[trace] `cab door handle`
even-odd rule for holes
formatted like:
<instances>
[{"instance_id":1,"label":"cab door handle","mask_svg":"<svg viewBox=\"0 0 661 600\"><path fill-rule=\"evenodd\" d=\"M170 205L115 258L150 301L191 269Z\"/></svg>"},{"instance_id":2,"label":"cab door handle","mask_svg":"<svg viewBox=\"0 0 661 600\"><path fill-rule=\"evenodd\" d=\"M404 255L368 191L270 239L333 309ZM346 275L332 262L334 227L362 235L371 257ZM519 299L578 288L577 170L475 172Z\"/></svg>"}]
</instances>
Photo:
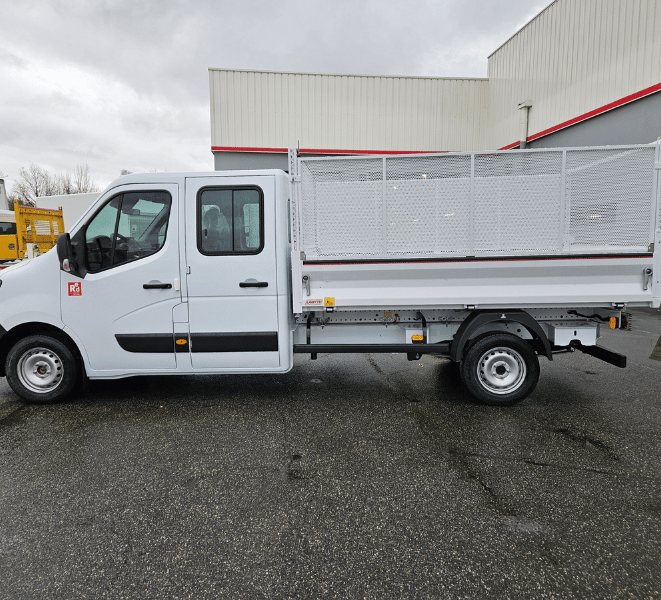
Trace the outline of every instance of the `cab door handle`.
<instances>
[{"instance_id":1,"label":"cab door handle","mask_svg":"<svg viewBox=\"0 0 661 600\"><path fill-rule=\"evenodd\" d=\"M143 288L146 289L169 289L173 288L171 283L166 283L156 282L154 283L147 283L143 284Z\"/></svg>"},{"instance_id":2,"label":"cab door handle","mask_svg":"<svg viewBox=\"0 0 661 600\"><path fill-rule=\"evenodd\" d=\"M261 282L254 280L248 280L238 283L241 288L255 287L262 288L268 287L268 282Z\"/></svg>"}]
</instances>

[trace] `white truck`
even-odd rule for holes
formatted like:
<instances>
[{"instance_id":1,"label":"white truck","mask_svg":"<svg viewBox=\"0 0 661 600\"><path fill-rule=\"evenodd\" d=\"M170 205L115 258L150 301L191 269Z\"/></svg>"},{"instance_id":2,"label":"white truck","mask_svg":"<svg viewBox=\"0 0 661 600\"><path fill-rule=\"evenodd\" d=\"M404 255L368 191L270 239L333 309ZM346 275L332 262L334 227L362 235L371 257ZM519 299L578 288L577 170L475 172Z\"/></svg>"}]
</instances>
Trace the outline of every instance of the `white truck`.
<instances>
[{"instance_id":1,"label":"white truck","mask_svg":"<svg viewBox=\"0 0 661 600\"><path fill-rule=\"evenodd\" d=\"M579 350L622 368L627 358L597 345L601 327L627 329L626 307L659 307L661 302L660 259L659 144L618 147L392 156L301 158L290 152L289 174L278 170L128 175L113 182L72 229L58 239L57 250L5 270L0 276L0 368L14 391L28 402L47 403L66 397L82 380L158 374L283 373L292 369L294 354L357 353L403 353L412 361L428 353L458 362L462 379L475 398L492 405L511 405L530 395L539 377L538 355L552 360L554 353Z\"/></svg>"}]
</instances>

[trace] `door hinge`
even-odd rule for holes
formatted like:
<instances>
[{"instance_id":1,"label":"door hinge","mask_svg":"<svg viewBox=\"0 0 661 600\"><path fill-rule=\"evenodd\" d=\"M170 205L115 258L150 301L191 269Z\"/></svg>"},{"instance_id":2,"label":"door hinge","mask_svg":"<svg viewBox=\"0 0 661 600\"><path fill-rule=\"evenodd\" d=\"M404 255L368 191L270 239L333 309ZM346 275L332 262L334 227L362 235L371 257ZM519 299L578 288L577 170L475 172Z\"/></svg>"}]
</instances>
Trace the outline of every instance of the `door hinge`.
<instances>
[{"instance_id":1,"label":"door hinge","mask_svg":"<svg viewBox=\"0 0 661 600\"><path fill-rule=\"evenodd\" d=\"M191 268L192 267L188 266L186 268L186 274L191 274Z\"/></svg>"}]
</instances>

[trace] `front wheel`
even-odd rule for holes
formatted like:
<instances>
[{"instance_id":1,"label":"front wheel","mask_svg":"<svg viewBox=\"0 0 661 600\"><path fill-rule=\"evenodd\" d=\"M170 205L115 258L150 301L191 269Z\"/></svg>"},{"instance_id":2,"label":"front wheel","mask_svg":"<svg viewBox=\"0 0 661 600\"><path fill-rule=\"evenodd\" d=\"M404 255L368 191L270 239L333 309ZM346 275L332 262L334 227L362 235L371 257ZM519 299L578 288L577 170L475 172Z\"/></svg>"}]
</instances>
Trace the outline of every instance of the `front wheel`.
<instances>
[{"instance_id":1,"label":"front wheel","mask_svg":"<svg viewBox=\"0 0 661 600\"><path fill-rule=\"evenodd\" d=\"M57 339L46 335L31 335L17 342L9 351L6 362L6 375L8 383L14 392L29 403L45 404L60 401L70 394L75 385L78 373L78 367L76 359L71 351L64 343Z\"/></svg>"},{"instance_id":2,"label":"front wheel","mask_svg":"<svg viewBox=\"0 0 661 600\"><path fill-rule=\"evenodd\" d=\"M537 356L532 348L527 342L516 336L508 334L494 334L483 337L469 347L465 354L461 364L461 377L471 394L483 403L496 406L511 406L525 399L535 388L539 378L539 364Z\"/></svg>"}]
</instances>

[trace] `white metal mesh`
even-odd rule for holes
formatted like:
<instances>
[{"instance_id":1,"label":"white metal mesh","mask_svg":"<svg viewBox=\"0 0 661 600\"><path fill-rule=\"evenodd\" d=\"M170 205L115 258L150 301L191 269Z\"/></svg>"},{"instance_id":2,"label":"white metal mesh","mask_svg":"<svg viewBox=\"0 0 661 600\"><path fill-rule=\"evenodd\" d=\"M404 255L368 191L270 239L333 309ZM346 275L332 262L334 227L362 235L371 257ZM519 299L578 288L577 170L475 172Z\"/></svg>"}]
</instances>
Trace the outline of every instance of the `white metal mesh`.
<instances>
[{"instance_id":1,"label":"white metal mesh","mask_svg":"<svg viewBox=\"0 0 661 600\"><path fill-rule=\"evenodd\" d=\"M650 228L654 154L654 146L627 149L588 149L567 151L566 195L569 212L568 245L574 249L585 247L616 247L620 249L647 247L650 242Z\"/></svg>"},{"instance_id":2,"label":"white metal mesh","mask_svg":"<svg viewBox=\"0 0 661 600\"><path fill-rule=\"evenodd\" d=\"M657 231L661 231L661 170L657 170L656 179L656 188L657 204L658 212L656 220L656 225Z\"/></svg>"},{"instance_id":3,"label":"white metal mesh","mask_svg":"<svg viewBox=\"0 0 661 600\"><path fill-rule=\"evenodd\" d=\"M383 249L382 207L383 190L382 161L378 159L361 160L313 161L303 163L301 171L302 193L301 213L303 249L308 256L359 256L379 254Z\"/></svg>"},{"instance_id":4,"label":"white metal mesh","mask_svg":"<svg viewBox=\"0 0 661 600\"><path fill-rule=\"evenodd\" d=\"M386 159L386 179L385 192L387 227L387 237L386 254L391 255L414 255L418 256L462 254L469 251L470 178L471 168L471 155L449 155L433 157L403 157L398 160Z\"/></svg>"},{"instance_id":5,"label":"white metal mesh","mask_svg":"<svg viewBox=\"0 0 661 600\"><path fill-rule=\"evenodd\" d=\"M557 151L550 152L475 154L473 226L473 254L496 253L500 254L523 253L547 253L557 251L559 241L560 207L560 195L562 179L562 153Z\"/></svg>"},{"instance_id":6,"label":"white metal mesh","mask_svg":"<svg viewBox=\"0 0 661 600\"><path fill-rule=\"evenodd\" d=\"M656 216L656 227L657 231L661 231L661 142L656 143L655 162L655 175L654 186L656 193L657 208L658 212Z\"/></svg>"},{"instance_id":7,"label":"white metal mesh","mask_svg":"<svg viewBox=\"0 0 661 600\"><path fill-rule=\"evenodd\" d=\"M654 148L637 146L619 148L461 154L324 159L300 159L300 180L296 216L301 234L299 250L304 251L308 259L339 258L364 258L552 254L610 249L620 252L639 251L649 245L652 213L652 183Z\"/></svg>"}]
</instances>

